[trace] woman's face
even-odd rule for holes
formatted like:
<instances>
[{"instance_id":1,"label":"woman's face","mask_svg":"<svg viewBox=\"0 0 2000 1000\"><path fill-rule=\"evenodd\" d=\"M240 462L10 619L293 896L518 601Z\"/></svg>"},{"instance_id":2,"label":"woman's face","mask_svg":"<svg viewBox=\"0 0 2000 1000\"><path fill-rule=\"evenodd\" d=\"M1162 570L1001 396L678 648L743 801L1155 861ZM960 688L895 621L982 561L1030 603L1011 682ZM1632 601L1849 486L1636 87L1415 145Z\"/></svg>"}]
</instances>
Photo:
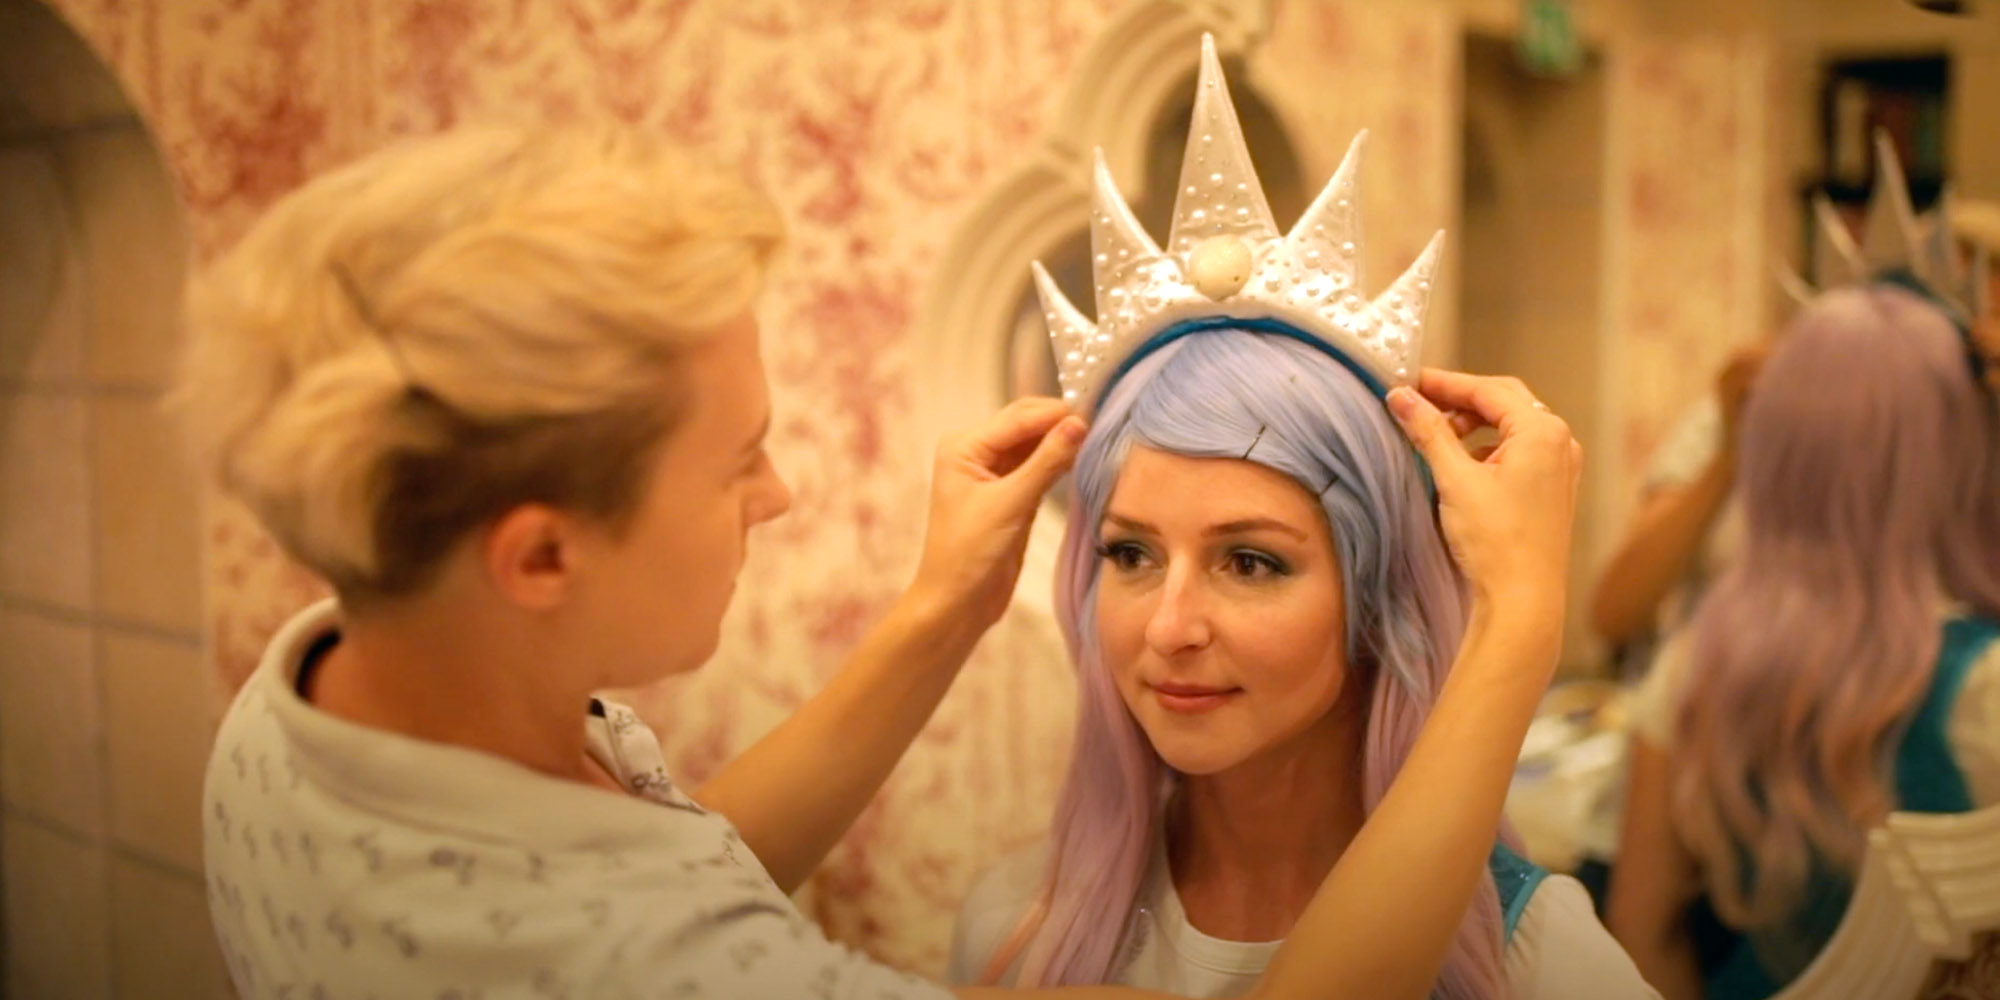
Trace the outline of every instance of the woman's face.
<instances>
[{"instance_id":1,"label":"woman's face","mask_svg":"<svg viewBox=\"0 0 2000 1000\"><path fill-rule=\"evenodd\" d=\"M676 376L687 401L679 420L657 452L640 505L625 533L605 540L588 583L601 629L630 640L620 642L632 666L607 686L634 686L697 667L712 655L744 559L748 530L786 512L792 496L763 449L770 420L769 397L755 322L746 317L684 354Z\"/></svg>"},{"instance_id":2,"label":"woman's face","mask_svg":"<svg viewBox=\"0 0 2000 1000\"><path fill-rule=\"evenodd\" d=\"M1244 460L1190 458L1135 445L1119 474L1100 526L1100 571L1095 619L1103 659L1127 707L1166 764L1190 776L1216 774L1304 736L1331 715L1346 679L1343 583L1329 528L1317 498L1282 473Z\"/></svg>"}]
</instances>

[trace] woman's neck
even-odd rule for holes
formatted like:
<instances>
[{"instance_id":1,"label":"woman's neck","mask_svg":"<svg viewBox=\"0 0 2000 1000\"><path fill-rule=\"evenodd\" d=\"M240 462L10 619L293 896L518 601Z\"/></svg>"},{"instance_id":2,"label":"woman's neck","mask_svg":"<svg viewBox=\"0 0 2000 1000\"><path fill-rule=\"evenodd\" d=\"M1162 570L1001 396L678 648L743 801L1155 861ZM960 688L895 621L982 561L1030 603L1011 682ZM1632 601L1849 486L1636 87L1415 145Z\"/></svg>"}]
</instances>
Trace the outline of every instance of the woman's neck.
<instances>
[{"instance_id":1,"label":"woman's neck","mask_svg":"<svg viewBox=\"0 0 2000 1000\"><path fill-rule=\"evenodd\" d=\"M1201 932L1229 941L1271 941L1285 936L1366 819L1362 801L1361 766L1367 711L1343 700L1310 730L1226 771L1211 775L1184 777L1166 819L1169 869L1190 923Z\"/></svg>"},{"instance_id":2,"label":"woman's neck","mask_svg":"<svg viewBox=\"0 0 2000 1000\"><path fill-rule=\"evenodd\" d=\"M340 643L327 653L311 682L311 700L315 708L356 723L428 741L480 751L502 757L550 776L601 784L609 780L588 762L583 721L591 690L587 680L561 668L561 653L526 631L513 616L481 615L476 608L444 598L417 598L423 604L344 617ZM429 606L440 601L452 607Z\"/></svg>"}]
</instances>

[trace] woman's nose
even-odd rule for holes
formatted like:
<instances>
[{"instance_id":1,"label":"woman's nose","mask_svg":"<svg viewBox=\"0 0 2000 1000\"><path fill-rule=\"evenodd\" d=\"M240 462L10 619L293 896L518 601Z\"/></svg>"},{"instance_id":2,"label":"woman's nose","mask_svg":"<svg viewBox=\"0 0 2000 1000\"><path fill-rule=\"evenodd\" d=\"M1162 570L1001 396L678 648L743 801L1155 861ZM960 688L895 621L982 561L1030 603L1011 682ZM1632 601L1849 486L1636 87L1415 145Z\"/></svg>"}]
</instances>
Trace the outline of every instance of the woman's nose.
<instances>
[{"instance_id":1,"label":"woman's nose","mask_svg":"<svg viewBox=\"0 0 2000 1000\"><path fill-rule=\"evenodd\" d=\"M1203 648L1211 641L1212 634L1199 575L1183 566L1170 567L1146 630L1147 642L1154 652L1164 657Z\"/></svg>"}]
</instances>

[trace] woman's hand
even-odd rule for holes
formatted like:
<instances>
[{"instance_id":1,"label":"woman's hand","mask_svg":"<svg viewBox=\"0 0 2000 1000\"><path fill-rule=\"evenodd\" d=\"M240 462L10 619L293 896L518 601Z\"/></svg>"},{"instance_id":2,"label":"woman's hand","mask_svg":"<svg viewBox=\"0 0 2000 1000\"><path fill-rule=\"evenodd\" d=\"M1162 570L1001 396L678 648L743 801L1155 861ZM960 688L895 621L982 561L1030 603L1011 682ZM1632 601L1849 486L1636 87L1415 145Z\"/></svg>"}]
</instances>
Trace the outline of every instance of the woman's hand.
<instances>
[{"instance_id":1,"label":"woman's hand","mask_svg":"<svg viewBox=\"0 0 2000 1000\"><path fill-rule=\"evenodd\" d=\"M1757 344L1738 349L1729 358L1717 376L1716 393L1721 416L1720 427L1721 438L1717 443L1717 454L1729 458L1731 469L1737 449L1742 415L1755 381L1770 353L1769 345Z\"/></svg>"},{"instance_id":2,"label":"woman's hand","mask_svg":"<svg viewBox=\"0 0 2000 1000\"><path fill-rule=\"evenodd\" d=\"M696 792L697 802L730 818L777 884L788 893L800 885L853 823L934 711L978 640L1006 608L1018 576L1030 526L1042 495L1072 463L1084 434L1084 424L1055 399L1018 400L972 431L949 438L939 447L924 551L915 581L903 600L870 630L828 683L791 716Z\"/></svg>"},{"instance_id":3,"label":"woman's hand","mask_svg":"<svg viewBox=\"0 0 2000 1000\"><path fill-rule=\"evenodd\" d=\"M979 426L941 441L935 462L930 510L922 556L912 589L944 602L954 613L968 616L981 630L995 622L1008 606L1018 577L1030 528L1042 497L1071 466L1085 436L1087 425L1056 398L1030 397L1014 401Z\"/></svg>"},{"instance_id":4,"label":"woman's hand","mask_svg":"<svg viewBox=\"0 0 2000 1000\"><path fill-rule=\"evenodd\" d=\"M1518 379L1426 369L1415 390L1403 386L1389 393L1388 405L1429 465L1437 488L1442 528L1452 555L1480 601L1553 600L1558 619L1567 572L1576 494L1583 454L1564 420L1549 412ZM1468 453L1459 438L1485 425L1499 430L1499 445L1479 458Z\"/></svg>"}]
</instances>

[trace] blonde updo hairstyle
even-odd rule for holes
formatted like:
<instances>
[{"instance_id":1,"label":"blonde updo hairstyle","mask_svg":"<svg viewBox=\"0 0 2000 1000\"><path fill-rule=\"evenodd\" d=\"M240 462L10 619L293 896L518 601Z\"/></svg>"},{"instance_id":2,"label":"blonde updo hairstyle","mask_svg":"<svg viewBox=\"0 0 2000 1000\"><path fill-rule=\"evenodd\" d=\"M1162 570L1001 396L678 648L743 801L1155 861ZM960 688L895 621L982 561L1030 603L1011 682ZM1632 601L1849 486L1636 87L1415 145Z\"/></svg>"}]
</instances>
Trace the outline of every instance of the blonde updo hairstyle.
<instances>
[{"instance_id":1,"label":"blonde updo hairstyle","mask_svg":"<svg viewBox=\"0 0 2000 1000\"><path fill-rule=\"evenodd\" d=\"M428 584L446 554L471 532L522 503L543 502L621 528L640 500L650 459L671 430L689 391L675 380L675 356L750 310L781 229L774 207L739 180L679 155L658 137L612 128L548 133L487 127L409 141L318 178L277 203L233 250L198 276L189 293L190 346L177 395L203 472L252 511L291 556L328 580L349 604L410 594Z\"/></svg>"}]
</instances>

